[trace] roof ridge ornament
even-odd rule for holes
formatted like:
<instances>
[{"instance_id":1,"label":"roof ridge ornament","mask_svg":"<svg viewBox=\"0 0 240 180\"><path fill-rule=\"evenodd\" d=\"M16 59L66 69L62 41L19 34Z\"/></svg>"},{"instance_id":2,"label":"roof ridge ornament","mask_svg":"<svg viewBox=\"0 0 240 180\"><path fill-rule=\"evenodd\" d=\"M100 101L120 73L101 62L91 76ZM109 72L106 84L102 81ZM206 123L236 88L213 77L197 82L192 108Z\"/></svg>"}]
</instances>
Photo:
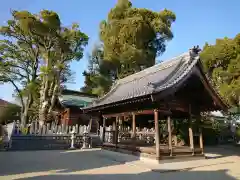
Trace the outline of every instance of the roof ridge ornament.
<instances>
[{"instance_id":1,"label":"roof ridge ornament","mask_svg":"<svg viewBox=\"0 0 240 180\"><path fill-rule=\"evenodd\" d=\"M194 57L198 56L201 51L201 48L200 50L199 45L195 46L193 48L189 49L189 54L191 58L196 58Z\"/></svg>"}]
</instances>

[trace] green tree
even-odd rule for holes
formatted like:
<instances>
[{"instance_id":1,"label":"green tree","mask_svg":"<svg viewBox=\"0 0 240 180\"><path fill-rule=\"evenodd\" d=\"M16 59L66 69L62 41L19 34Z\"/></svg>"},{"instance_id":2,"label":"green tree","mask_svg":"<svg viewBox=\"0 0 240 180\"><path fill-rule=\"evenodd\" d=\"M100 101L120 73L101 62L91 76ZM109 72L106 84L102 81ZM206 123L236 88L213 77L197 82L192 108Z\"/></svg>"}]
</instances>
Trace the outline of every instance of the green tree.
<instances>
[{"instance_id":1,"label":"green tree","mask_svg":"<svg viewBox=\"0 0 240 180\"><path fill-rule=\"evenodd\" d=\"M85 80L85 85L80 90L90 93L98 94L100 96L108 92L112 84L116 80L139 71L155 64L155 59L165 51L167 41L173 38L171 27L176 18L175 14L171 11L165 9L165 10L159 12L155 12L142 8L134 8L129 0L118 0L116 6L110 10L107 20L102 21L100 25L100 35L101 45L96 47L89 58L89 65L88 70L83 73Z\"/></svg>"},{"instance_id":2,"label":"green tree","mask_svg":"<svg viewBox=\"0 0 240 180\"><path fill-rule=\"evenodd\" d=\"M116 6L110 10L107 20L102 21L100 25L100 39L103 44L104 60L109 61L115 65L116 73L117 78L121 78L133 73L140 71L144 68L149 67L155 64L156 57L164 52L166 48L166 41L173 39L173 34L171 30L171 24L175 21L176 17L174 13L166 9L162 11L158 12L154 12L150 10L143 8L134 8L129 0L118 0Z\"/></svg>"},{"instance_id":3,"label":"green tree","mask_svg":"<svg viewBox=\"0 0 240 180\"><path fill-rule=\"evenodd\" d=\"M43 51L44 63L41 67L42 69L41 78L40 103L39 116L39 120L42 121L47 120L48 116L52 116L52 111L55 105L57 98L60 93L61 87L68 79L71 74L70 63L74 60L80 60L83 56L83 51L88 42L88 36L79 30L79 24L73 24L70 28L62 27L59 19L57 14L53 12L47 11L43 11L40 13L43 20L40 25L44 29L46 24L48 24L46 33L43 34L42 39L42 45ZM49 42L44 41L46 37ZM50 18L53 16L55 18Z\"/></svg>"},{"instance_id":4,"label":"green tree","mask_svg":"<svg viewBox=\"0 0 240 180\"><path fill-rule=\"evenodd\" d=\"M205 45L201 54L201 58L206 71L206 72L213 81L214 84L218 89L220 93L230 105L235 106L240 106L240 33L234 39L227 38L221 39L217 39L215 45L211 45L207 44Z\"/></svg>"},{"instance_id":5,"label":"green tree","mask_svg":"<svg viewBox=\"0 0 240 180\"><path fill-rule=\"evenodd\" d=\"M33 17L31 14L25 11L12 11L12 19L8 21L6 26L0 27L0 33L4 38L0 42L0 83L10 83L14 86L17 97L20 99L21 105L21 121L24 125L27 122L28 112L35 98L36 86L35 82L36 82L38 75L38 70L40 59L40 50L39 46L37 42L37 38L27 31L26 30L29 26L28 22L31 22Z\"/></svg>"},{"instance_id":6,"label":"green tree","mask_svg":"<svg viewBox=\"0 0 240 180\"><path fill-rule=\"evenodd\" d=\"M5 107L1 107L0 118L0 124L3 124L13 122L14 120L18 120L20 119L20 115L21 109L20 107L14 104L9 104L9 105Z\"/></svg>"},{"instance_id":7,"label":"green tree","mask_svg":"<svg viewBox=\"0 0 240 180\"><path fill-rule=\"evenodd\" d=\"M58 14L52 11L43 10L38 14L33 14L27 11L13 11L12 13L13 19L8 21L8 25L1 28L1 34L8 38L3 40L0 45L1 50L0 55L1 60L0 79L1 82L5 83L9 82L13 84L17 91L23 106L22 115L24 115L21 123L26 124L26 118L29 112L29 108L39 107L39 120L42 122L47 119L47 115L51 113L53 109L61 88L68 79L72 73L69 64L74 60L80 60L83 55L83 48L87 45L88 37L80 31L78 24L74 24L70 27L65 27L62 25ZM13 41L7 40L14 37ZM32 104L35 99L34 105Z\"/></svg>"},{"instance_id":8,"label":"green tree","mask_svg":"<svg viewBox=\"0 0 240 180\"><path fill-rule=\"evenodd\" d=\"M81 89L81 91L92 94L95 94L101 96L109 90L112 84L115 79L116 74L115 67L112 63L103 59L103 51L101 47L100 46L96 46L93 50L91 56L89 56L88 61L88 70L83 72L83 75L85 78L84 86Z\"/></svg>"}]
</instances>

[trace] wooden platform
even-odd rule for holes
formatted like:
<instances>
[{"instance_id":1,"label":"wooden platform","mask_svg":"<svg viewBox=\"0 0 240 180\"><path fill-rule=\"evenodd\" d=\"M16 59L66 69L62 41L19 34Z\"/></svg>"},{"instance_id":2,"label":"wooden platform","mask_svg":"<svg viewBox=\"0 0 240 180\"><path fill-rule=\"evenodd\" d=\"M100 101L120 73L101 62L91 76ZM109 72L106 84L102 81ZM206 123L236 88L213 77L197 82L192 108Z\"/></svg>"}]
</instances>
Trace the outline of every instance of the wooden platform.
<instances>
[{"instance_id":1,"label":"wooden platform","mask_svg":"<svg viewBox=\"0 0 240 180\"><path fill-rule=\"evenodd\" d=\"M134 154L132 155L147 157L152 159L156 159L156 150L155 146L140 146L121 144L117 144L117 146L114 144L108 143L104 143L102 147L104 149L113 151L118 152L129 154ZM181 158L194 157L198 156L200 157L204 157L204 154L202 154L201 150L199 147L195 147L194 151L194 155L190 147L186 146L173 146L172 155L170 155L170 151L167 145L160 145L160 154L161 158L159 159L177 158Z\"/></svg>"}]
</instances>

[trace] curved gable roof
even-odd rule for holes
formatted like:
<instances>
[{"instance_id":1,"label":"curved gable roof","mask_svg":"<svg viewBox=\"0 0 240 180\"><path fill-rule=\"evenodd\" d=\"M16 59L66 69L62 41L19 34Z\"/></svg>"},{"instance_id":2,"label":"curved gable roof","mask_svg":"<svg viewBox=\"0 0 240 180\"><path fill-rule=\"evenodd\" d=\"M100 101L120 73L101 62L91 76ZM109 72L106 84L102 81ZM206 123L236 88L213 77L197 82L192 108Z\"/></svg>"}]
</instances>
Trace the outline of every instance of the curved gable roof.
<instances>
[{"instance_id":1,"label":"curved gable roof","mask_svg":"<svg viewBox=\"0 0 240 180\"><path fill-rule=\"evenodd\" d=\"M182 80L191 72L198 63L200 59L198 55L191 52L188 52L164 62L157 64L153 66L119 80L115 83L110 91L104 96L95 101L90 105L83 109L89 109L98 107L134 98L141 97L155 93L161 92L162 91L173 86Z\"/></svg>"}]
</instances>

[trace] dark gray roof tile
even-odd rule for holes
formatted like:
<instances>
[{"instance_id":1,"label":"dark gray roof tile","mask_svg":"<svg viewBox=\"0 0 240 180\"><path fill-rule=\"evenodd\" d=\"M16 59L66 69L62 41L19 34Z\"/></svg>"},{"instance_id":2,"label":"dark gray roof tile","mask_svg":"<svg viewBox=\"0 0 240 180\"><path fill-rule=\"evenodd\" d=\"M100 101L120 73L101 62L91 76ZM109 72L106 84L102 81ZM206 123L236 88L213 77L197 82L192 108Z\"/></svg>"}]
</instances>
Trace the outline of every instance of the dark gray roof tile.
<instances>
[{"instance_id":1,"label":"dark gray roof tile","mask_svg":"<svg viewBox=\"0 0 240 180\"><path fill-rule=\"evenodd\" d=\"M158 64L139 72L119 80L115 83L110 91L104 96L96 101L91 105L86 108L87 109L120 101L150 94L160 91L176 83L188 73L193 67L196 63L199 58L198 57L192 58L190 57L189 53L186 53L167 61Z\"/></svg>"}]
</instances>

